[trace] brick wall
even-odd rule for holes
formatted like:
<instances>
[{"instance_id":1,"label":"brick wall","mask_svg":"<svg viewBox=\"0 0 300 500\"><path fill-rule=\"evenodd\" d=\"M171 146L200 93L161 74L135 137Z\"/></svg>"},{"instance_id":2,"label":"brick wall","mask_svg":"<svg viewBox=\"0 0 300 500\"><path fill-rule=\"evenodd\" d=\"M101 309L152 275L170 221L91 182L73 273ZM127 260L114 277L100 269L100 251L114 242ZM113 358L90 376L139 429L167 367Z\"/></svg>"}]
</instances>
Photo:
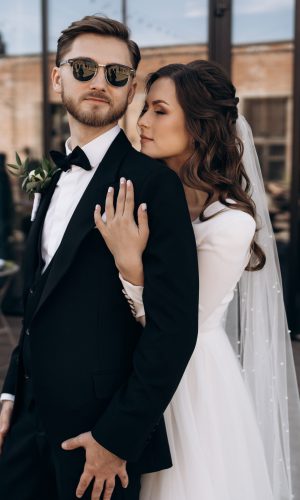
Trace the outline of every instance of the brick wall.
<instances>
[{"instance_id":1,"label":"brick wall","mask_svg":"<svg viewBox=\"0 0 300 500\"><path fill-rule=\"evenodd\" d=\"M30 147L35 157L40 157L42 153L42 132L41 128L42 98L41 73L41 62L40 55L21 57L0 57L0 100L1 118L0 151L7 154L8 161L14 161L14 151L22 152L24 147ZM293 44L289 42L282 43L256 44L233 47L233 81L237 88L243 110L243 98L258 96L284 96L291 97L293 53ZM178 46L147 48L142 49L142 60L138 72L138 87L136 96L127 113L127 132L131 141L138 147L138 137L136 129L136 122L143 103L144 93L144 83L146 75L163 65L175 62L185 63L200 58L207 58L207 47L203 45L182 45ZM59 102L59 97L52 91L51 83L49 92L50 102ZM49 56L49 71L54 64L54 54Z\"/></svg>"}]
</instances>

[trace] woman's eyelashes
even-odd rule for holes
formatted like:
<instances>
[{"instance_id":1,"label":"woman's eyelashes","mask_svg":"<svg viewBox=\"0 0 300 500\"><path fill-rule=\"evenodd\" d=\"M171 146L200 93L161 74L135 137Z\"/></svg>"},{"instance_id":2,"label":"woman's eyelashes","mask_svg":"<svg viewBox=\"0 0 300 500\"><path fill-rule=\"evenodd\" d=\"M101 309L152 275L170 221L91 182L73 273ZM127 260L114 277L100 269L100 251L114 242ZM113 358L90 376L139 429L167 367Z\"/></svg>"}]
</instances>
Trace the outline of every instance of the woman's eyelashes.
<instances>
[{"instance_id":1,"label":"woman's eyelashes","mask_svg":"<svg viewBox=\"0 0 300 500\"><path fill-rule=\"evenodd\" d=\"M166 111L160 108L152 108L152 109L147 106L144 106L141 112L140 117L141 117L146 113L149 111L152 112L157 115L162 115L166 114Z\"/></svg>"}]
</instances>

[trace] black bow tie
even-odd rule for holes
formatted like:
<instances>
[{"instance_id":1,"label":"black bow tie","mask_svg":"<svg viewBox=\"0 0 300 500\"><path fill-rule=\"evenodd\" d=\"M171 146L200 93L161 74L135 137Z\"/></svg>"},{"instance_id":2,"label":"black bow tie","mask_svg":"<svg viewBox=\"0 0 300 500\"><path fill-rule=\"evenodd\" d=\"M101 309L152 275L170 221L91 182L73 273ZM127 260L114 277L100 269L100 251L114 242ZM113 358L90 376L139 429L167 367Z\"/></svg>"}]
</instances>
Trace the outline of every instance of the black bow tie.
<instances>
[{"instance_id":1,"label":"black bow tie","mask_svg":"<svg viewBox=\"0 0 300 500\"><path fill-rule=\"evenodd\" d=\"M77 145L72 152L68 156L58 151L50 151L50 155L53 161L56 165L58 167L65 171L69 170L73 165L79 166L86 170L91 170L91 166L88 158L82 149Z\"/></svg>"}]
</instances>

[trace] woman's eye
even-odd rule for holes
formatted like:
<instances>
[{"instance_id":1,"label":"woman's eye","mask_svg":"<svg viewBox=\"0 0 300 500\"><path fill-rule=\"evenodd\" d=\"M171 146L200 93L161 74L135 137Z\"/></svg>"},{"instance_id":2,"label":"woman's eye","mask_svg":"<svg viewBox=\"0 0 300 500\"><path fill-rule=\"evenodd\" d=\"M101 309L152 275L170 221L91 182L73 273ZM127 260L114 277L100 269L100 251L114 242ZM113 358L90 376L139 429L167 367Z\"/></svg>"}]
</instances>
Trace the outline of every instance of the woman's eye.
<instances>
[{"instance_id":1,"label":"woman's eye","mask_svg":"<svg viewBox=\"0 0 300 500\"><path fill-rule=\"evenodd\" d=\"M160 110L156 110L155 113L161 115L167 114L165 112Z\"/></svg>"}]
</instances>

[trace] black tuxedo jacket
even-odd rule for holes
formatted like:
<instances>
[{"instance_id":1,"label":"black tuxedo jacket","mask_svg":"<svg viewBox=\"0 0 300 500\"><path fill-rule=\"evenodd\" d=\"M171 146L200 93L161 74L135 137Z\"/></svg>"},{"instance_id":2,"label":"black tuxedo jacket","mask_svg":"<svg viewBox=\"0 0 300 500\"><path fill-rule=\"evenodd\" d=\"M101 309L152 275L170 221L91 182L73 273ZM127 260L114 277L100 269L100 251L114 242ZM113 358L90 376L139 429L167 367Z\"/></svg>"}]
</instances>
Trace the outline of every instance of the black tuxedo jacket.
<instances>
[{"instance_id":1,"label":"black tuxedo jacket","mask_svg":"<svg viewBox=\"0 0 300 500\"><path fill-rule=\"evenodd\" d=\"M16 408L23 374L19 355L26 329L30 340L33 385L37 407L44 425L53 443L59 445L65 439L90 430L97 441L115 454L128 461L128 467L143 472L155 471L172 466L163 416L163 412L172 398L195 346L198 326L198 268L195 241L182 185L177 175L165 166L135 151L122 130L112 144L83 195L71 219L61 243L52 261L48 277L32 314L25 314L19 345L13 353L3 390L16 395ZM96 202L104 206L108 186L114 186L117 195L120 176L133 180L137 207L142 201L147 203L151 235L143 257L145 277L144 298L147 325L144 329L136 322L124 297L113 258L94 224L93 215ZM28 239L24 268L25 272L24 300L26 305L28 294L35 294L34 278L40 257L40 242L43 223L58 177L58 173L43 196Z\"/></svg>"}]
</instances>

